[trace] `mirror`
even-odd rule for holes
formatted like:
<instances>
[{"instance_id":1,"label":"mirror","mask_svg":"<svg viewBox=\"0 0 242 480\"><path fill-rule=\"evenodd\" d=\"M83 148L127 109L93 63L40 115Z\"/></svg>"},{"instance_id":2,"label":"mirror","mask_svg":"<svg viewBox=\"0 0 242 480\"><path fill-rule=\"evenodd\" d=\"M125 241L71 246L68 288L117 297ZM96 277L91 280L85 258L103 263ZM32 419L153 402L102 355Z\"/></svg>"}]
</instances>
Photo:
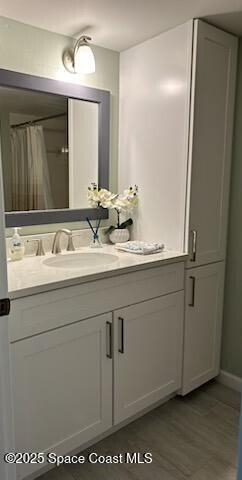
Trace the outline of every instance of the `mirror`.
<instances>
[{"instance_id":1,"label":"mirror","mask_svg":"<svg viewBox=\"0 0 242 480\"><path fill-rule=\"evenodd\" d=\"M3 85L2 71L0 69L0 117L1 151L6 217L7 226L31 225L39 223L53 223L81 220L88 216L92 218L106 218L106 211L89 208L87 197L87 189L92 181L104 188L108 188L109 103L109 92L29 76L11 72L16 85L19 78L23 84L31 77L31 89ZM61 87L61 94L57 94L56 86ZM37 87L33 89L34 80ZM43 91L39 89L41 82Z\"/></svg>"},{"instance_id":2,"label":"mirror","mask_svg":"<svg viewBox=\"0 0 242 480\"><path fill-rule=\"evenodd\" d=\"M5 207L5 212L19 211L44 210L69 207L69 177L68 144L68 98L34 92L12 89L0 88L0 117L2 137L1 141L2 153L2 161Z\"/></svg>"},{"instance_id":3,"label":"mirror","mask_svg":"<svg viewBox=\"0 0 242 480\"><path fill-rule=\"evenodd\" d=\"M98 104L35 92L12 89L0 88L0 118L2 134L2 155L3 177L5 197L5 212L74 208L88 208L87 195L87 188L91 182L98 183Z\"/></svg>"}]
</instances>

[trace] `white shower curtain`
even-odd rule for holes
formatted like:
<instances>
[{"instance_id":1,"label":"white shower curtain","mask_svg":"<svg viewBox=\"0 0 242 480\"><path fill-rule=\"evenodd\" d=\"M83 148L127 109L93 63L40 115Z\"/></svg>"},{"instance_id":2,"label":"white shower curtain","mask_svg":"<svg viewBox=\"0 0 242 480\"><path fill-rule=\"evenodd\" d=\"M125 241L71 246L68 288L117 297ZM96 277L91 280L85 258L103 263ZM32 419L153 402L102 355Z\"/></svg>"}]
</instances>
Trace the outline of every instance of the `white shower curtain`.
<instances>
[{"instance_id":1,"label":"white shower curtain","mask_svg":"<svg viewBox=\"0 0 242 480\"><path fill-rule=\"evenodd\" d=\"M12 175L13 180L12 189L12 198L13 210L18 211L37 210L41 210L54 208L50 185L50 181L43 127L39 125L29 125L25 127L13 128L11 132Z\"/></svg>"}]
</instances>

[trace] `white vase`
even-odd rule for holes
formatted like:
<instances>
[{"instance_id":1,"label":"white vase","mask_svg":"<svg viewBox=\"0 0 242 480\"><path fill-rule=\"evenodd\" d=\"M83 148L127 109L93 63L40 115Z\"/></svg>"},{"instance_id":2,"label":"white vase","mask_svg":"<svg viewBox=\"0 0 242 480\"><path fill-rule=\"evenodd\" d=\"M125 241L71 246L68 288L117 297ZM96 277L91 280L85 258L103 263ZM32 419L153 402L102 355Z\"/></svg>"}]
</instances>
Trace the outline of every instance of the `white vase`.
<instances>
[{"instance_id":1,"label":"white vase","mask_svg":"<svg viewBox=\"0 0 242 480\"><path fill-rule=\"evenodd\" d=\"M116 243L123 243L128 241L130 237L130 234L128 229L126 228L122 229L116 229L111 232L109 236L110 241L115 244Z\"/></svg>"}]
</instances>

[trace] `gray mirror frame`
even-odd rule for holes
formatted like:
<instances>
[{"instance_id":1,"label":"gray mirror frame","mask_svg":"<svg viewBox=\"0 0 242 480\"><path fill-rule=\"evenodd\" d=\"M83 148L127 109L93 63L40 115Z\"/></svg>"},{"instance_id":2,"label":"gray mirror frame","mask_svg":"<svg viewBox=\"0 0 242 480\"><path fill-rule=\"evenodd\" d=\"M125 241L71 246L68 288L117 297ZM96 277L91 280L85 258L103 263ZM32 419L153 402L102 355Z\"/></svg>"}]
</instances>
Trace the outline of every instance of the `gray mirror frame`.
<instances>
[{"instance_id":1,"label":"gray mirror frame","mask_svg":"<svg viewBox=\"0 0 242 480\"><path fill-rule=\"evenodd\" d=\"M69 98L83 100L99 104L99 118L98 173L98 184L104 188L109 188L109 148L110 126L110 92L98 89L41 77L25 74L3 69L0 69L0 86L4 86L9 88L22 89L64 96ZM108 218L108 211L104 209L85 208L87 209L60 209L44 211L12 212L5 214L5 221L6 227L25 226L55 223L77 222L83 220L87 217L92 220L95 219L104 219Z\"/></svg>"}]
</instances>

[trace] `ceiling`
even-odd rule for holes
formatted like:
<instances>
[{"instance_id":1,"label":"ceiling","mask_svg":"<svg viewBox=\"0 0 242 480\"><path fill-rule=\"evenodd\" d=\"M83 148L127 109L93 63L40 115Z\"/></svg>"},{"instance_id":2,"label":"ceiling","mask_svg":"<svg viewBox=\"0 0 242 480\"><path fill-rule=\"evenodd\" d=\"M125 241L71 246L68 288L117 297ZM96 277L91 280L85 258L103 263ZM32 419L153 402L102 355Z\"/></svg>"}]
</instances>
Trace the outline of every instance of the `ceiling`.
<instances>
[{"instance_id":1,"label":"ceiling","mask_svg":"<svg viewBox=\"0 0 242 480\"><path fill-rule=\"evenodd\" d=\"M41 117L62 113L67 111L67 98L57 95L53 95L25 90L21 90L15 89L10 88L0 87L0 100L1 112L7 112L23 114L36 116Z\"/></svg>"},{"instance_id":2,"label":"ceiling","mask_svg":"<svg viewBox=\"0 0 242 480\"><path fill-rule=\"evenodd\" d=\"M192 18L204 18L221 27L238 35L242 35L242 0L43 0L39 1L27 0L1 0L0 15L41 28L54 32L75 37L83 33L87 33L91 35L95 44L115 50L121 51L130 47Z\"/></svg>"}]
</instances>

